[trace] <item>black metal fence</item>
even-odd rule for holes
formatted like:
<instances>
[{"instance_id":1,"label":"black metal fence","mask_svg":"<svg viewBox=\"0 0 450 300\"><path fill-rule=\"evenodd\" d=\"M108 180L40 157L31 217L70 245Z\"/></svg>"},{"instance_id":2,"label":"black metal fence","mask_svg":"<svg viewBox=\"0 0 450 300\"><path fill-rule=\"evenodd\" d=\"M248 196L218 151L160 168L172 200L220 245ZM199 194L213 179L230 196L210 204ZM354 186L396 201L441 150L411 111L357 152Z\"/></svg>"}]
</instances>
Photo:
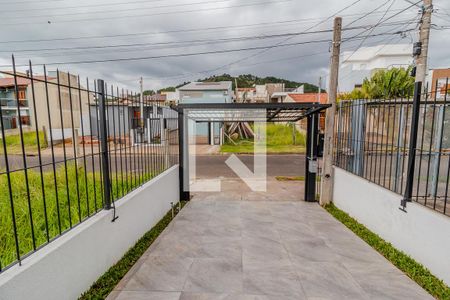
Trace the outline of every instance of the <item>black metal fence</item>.
<instances>
[{"instance_id":1,"label":"black metal fence","mask_svg":"<svg viewBox=\"0 0 450 300\"><path fill-rule=\"evenodd\" d=\"M138 94L106 84L101 80L81 81L79 76L57 71L48 73L44 65L40 75L33 72L31 62L24 72L18 72L13 60L12 71L0 71L0 125L1 129L0 142L0 272L26 257L103 209L114 209L113 221L116 216L114 202L145 183L165 170L178 163L178 124L177 113L170 108L159 103L148 101Z\"/></svg>"},{"instance_id":2,"label":"black metal fence","mask_svg":"<svg viewBox=\"0 0 450 300\"><path fill-rule=\"evenodd\" d=\"M450 99L448 78L435 83L432 92L418 93L415 107L413 99L373 100L363 100L341 101L338 105L336 118L334 164L339 167L399 194L405 195L407 201L412 200L431 208L444 214L450 216L448 205L450 170ZM417 137L416 148L410 148L410 141ZM408 161L414 163L414 172L408 171ZM412 188L410 198L406 192L408 181ZM415 120L417 125L417 131L413 129ZM416 107L418 114L413 114ZM416 160L409 160L413 155Z\"/></svg>"}]
</instances>

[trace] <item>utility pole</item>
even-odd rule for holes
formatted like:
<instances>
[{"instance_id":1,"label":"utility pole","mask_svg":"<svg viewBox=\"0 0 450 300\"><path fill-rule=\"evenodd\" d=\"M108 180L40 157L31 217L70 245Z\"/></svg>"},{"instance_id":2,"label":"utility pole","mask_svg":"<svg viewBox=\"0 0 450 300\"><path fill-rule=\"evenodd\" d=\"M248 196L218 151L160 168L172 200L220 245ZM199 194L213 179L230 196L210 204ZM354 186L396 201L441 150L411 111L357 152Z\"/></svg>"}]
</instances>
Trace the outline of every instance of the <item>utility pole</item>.
<instances>
[{"instance_id":1,"label":"utility pole","mask_svg":"<svg viewBox=\"0 0 450 300\"><path fill-rule=\"evenodd\" d=\"M322 81L322 77L319 77L318 88L317 102L320 103L321 89Z\"/></svg>"},{"instance_id":2,"label":"utility pole","mask_svg":"<svg viewBox=\"0 0 450 300\"><path fill-rule=\"evenodd\" d=\"M330 66L330 76L328 92L328 102L332 106L326 110L325 133L323 163L323 172L321 181L320 205L326 205L332 201L333 193L333 183L334 179L332 166L334 139L334 133L335 117L337 94L339 66L341 39L342 19L341 17L336 17L334 21L333 35L332 52Z\"/></svg>"},{"instance_id":3,"label":"utility pole","mask_svg":"<svg viewBox=\"0 0 450 300\"><path fill-rule=\"evenodd\" d=\"M140 126L140 142L143 142L144 134L144 126L145 122L144 117L144 108L143 85L143 77L140 77L140 118L139 122Z\"/></svg>"},{"instance_id":4,"label":"utility pole","mask_svg":"<svg viewBox=\"0 0 450 300\"><path fill-rule=\"evenodd\" d=\"M429 41L431 22L431 18L433 9L432 0L423 0L422 12L422 16L420 24L419 41L419 45L420 53L415 53L416 71L416 82L422 82L422 90L425 86L425 82L427 71L428 50L429 46Z\"/></svg>"},{"instance_id":5,"label":"utility pole","mask_svg":"<svg viewBox=\"0 0 450 300\"><path fill-rule=\"evenodd\" d=\"M235 78L235 90L236 102L239 102L238 89L238 85L237 78Z\"/></svg>"},{"instance_id":6,"label":"utility pole","mask_svg":"<svg viewBox=\"0 0 450 300\"><path fill-rule=\"evenodd\" d=\"M415 170L416 152L419 126L420 110L420 104L422 96L422 93L426 87L425 80L426 80L427 68L428 52L431 21L431 17L433 9L432 0L423 0L422 12L422 16L420 24L419 42L414 46L414 52L416 67L416 73L411 123L410 130L410 141L408 153L408 160L406 182L404 196L402 200L400 209L406 212L406 207L407 203L412 201L413 186Z\"/></svg>"}]
</instances>

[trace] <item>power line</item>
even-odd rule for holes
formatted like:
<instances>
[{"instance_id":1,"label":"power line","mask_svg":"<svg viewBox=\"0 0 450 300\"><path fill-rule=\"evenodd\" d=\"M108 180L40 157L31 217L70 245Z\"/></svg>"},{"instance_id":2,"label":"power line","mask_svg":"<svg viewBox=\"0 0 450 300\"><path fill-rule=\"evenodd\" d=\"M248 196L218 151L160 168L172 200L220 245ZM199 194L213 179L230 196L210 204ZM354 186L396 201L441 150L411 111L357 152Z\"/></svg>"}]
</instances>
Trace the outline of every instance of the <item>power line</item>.
<instances>
[{"instance_id":1,"label":"power line","mask_svg":"<svg viewBox=\"0 0 450 300\"><path fill-rule=\"evenodd\" d=\"M187 46L184 44L179 44L175 41L175 45L167 46L145 46L130 48L116 49L118 48L106 49L95 49L75 51L70 51L70 55L72 57L80 55L85 56L89 55L91 56L97 54L104 56L109 53L115 54L120 53L140 52L141 53L144 51L150 50L173 49L184 48ZM58 53L50 52L44 52L37 55L39 58L48 57L52 57L65 56L69 55L68 53L62 52ZM187 43L188 46L194 46L194 47L213 44L223 43L227 43L227 41L211 41L212 42L199 43L191 45ZM14 56L17 58L31 58L28 56L24 56L28 53L25 53L25 55ZM246 42L246 40L239 40L236 42ZM365 26L360 26L355 28L356 29ZM346 30L354 28L347 28Z\"/></svg>"},{"instance_id":2,"label":"power line","mask_svg":"<svg viewBox=\"0 0 450 300\"><path fill-rule=\"evenodd\" d=\"M133 47L149 45L155 46L160 45L173 45L182 44L183 47L186 44L199 43L202 45L205 43L215 43L228 42L245 41L259 39L268 39L289 36L296 36L308 34L326 33L331 31L329 30L319 30L321 31L309 32L300 32L277 34L267 35L251 36L247 36L227 38L217 39L213 40L209 39L185 40L184 41L164 42L154 43L150 42L142 43L120 44L114 45L86 46L70 47L48 48L28 49L3 50L0 50L0 52L7 53L29 52L50 51L59 51L76 50L99 49L112 48ZM360 29L359 27L354 29Z\"/></svg>"},{"instance_id":3,"label":"power line","mask_svg":"<svg viewBox=\"0 0 450 300\"><path fill-rule=\"evenodd\" d=\"M368 34L372 34L376 27L380 25L380 24L383 20L387 14L389 10L393 5L395 2L395 0L388 0L392 2L391 3L377 23L370 29L370 33ZM345 59L342 63L344 63L349 59L356 53L358 49L360 49L366 40L367 39L363 39L356 49L354 50L350 56Z\"/></svg>"},{"instance_id":4,"label":"power line","mask_svg":"<svg viewBox=\"0 0 450 300\"><path fill-rule=\"evenodd\" d=\"M274 38L307 35L312 34L328 33L333 31L328 29L327 30L305 31L289 33L272 34L268 34L249 36L241 36L228 38L214 39L202 39L178 41L153 43L155 42L135 43L108 45L85 46L63 47L41 48L26 49L0 50L0 52L7 53L33 52L50 51L61 51L78 50L101 49L113 48L134 47L152 45L150 46L171 45L180 45L184 46L194 44L202 45L214 43L218 43L235 42L253 40L272 39ZM372 25L360 25L360 26L343 28L344 31L350 31L365 28ZM389 24L390 26L396 23L393 23Z\"/></svg>"},{"instance_id":5,"label":"power line","mask_svg":"<svg viewBox=\"0 0 450 300\"><path fill-rule=\"evenodd\" d=\"M162 55L139 57L115 58L111 59L93 60L87 60L73 61L63 62L49 63L45 65L73 65L80 64L101 63L110 62L133 61L146 60L164 58L184 57L214 54L229 53L234 52L249 51L258 50L277 47L284 47L300 45L306 44L323 43L329 43L329 39L324 39L322 40L314 40L299 42L294 43L282 44L275 46L272 45L268 46L263 46L243 48L233 49L219 50L198 52L175 54ZM381 34L371 35L371 37L386 35L382 33ZM10 65L2 65L1 67L7 67ZM28 65L19 65L22 67ZM44 65L42 64L34 64L37 65ZM365 36L360 38L366 38Z\"/></svg>"},{"instance_id":6,"label":"power line","mask_svg":"<svg viewBox=\"0 0 450 300\"><path fill-rule=\"evenodd\" d=\"M34 18L50 18L57 17L55 18L66 16L87 15L98 14L115 13L119 12L121 13L129 11L138 11L154 9L166 8L181 7L197 5L206 4L212 4L229 2L233 0L218 0L216 1L212 1L194 2L181 4L161 5L160 6L144 7L130 8L126 9L102 10L80 12L62 13L58 14L36 15L26 16L27 19ZM11 16L9 17L1 17L5 20L12 19L23 19L25 16ZM157 1L163 1L159 0Z\"/></svg>"},{"instance_id":7,"label":"power line","mask_svg":"<svg viewBox=\"0 0 450 300\"><path fill-rule=\"evenodd\" d=\"M144 3L142 4L157 2L161 2L166 0L142 0L140 1L132 1L113 3L94 4L88 5L67 6L65 7L55 7L47 8L49 7L41 8L26 8L7 10L2 10L0 13L20 12L33 11L42 11L52 9L52 10L69 9L73 9L88 8L92 7L113 6L135 4ZM43 2L47 2L45 1L40 1L40 3ZM35 3L35 0L31 2ZM63 0L60 2L65 1Z\"/></svg>"},{"instance_id":8,"label":"power line","mask_svg":"<svg viewBox=\"0 0 450 300\"><path fill-rule=\"evenodd\" d=\"M348 26L353 24L364 18L373 13L377 11L382 7L383 7L390 1L392 0L388 0L386 1L374 9L370 11L353 21L346 25Z\"/></svg>"},{"instance_id":9,"label":"power line","mask_svg":"<svg viewBox=\"0 0 450 300\"><path fill-rule=\"evenodd\" d=\"M377 25L375 26L379 26L389 20L397 16L406 11L415 5L413 4L407 7L402 9L396 13L392 15L385 19ZM369 28L365 30L356 35L349 38L346 39L351 39L356 37L362 34L371 30L373 28ZM423 0L420 0L415 3L418 3L422 1ZM342 41L344 42L347 40L345 39Z\"/></svg>"},{"instance_id":10,"label":"power line","mask_svg":"<svg viewBox=\"0 0 450 300\"><path fill-rule=\"evenodd\" d=\"M2 2L1 5L6 5L23 4L32 3L36 3L36 1L14 1L10 2ZM40 3L47 2L63 2L66 0L41 0Z\"/></svg>"},{"instance_id":11,"label":"power line","mask_svg":"<svg viewBox=\"0 0 450 300\"><path fill-rule=\"evenodd\" d=\"M257 6L267 4L278 4L292 1L294 0L280 0L276 1L271 1L251 3L246 4L232 5L224 7L208 8L179 11L160 12L160 13L131 15L108 17L96 17L73 19L63 20L57 21L49 20L44 23L36 22L31 22L9 23L4 23L0 24L1 26L5 26L28 25L39 24L64 23L79 22L94 21L98 21L111 20L115 21L119 19L134 18L147 17L156 16L177 14L186 13L194 13L208 11L222 10L227 9L241 7L246 7Z\"/></svg>"},{"instance_id":12,"label":"power line","mask_svg":"<svg viewBox=\"0 0 450 300\"><path fill-rule=\"evenodd\" d=\"M261 50L256 53L237 60L219 67L219 68L205 71L201 73L206 73L218 71L218 70L229 67L233 65L252 58L262 54L270 50L270 49L278 47L281 44L291 39L293 37L290 37L286 39L267 48ZM306 29L306 31L310 30L322 24L338 14L344 11L360 2L362 0L357 0L355 1L336 12L322 21L319 22Z\"/></svg>"},{"instance_id":13,"label":"power line","mask_svg":"<svg viewBox=\"0 0 450 300\"><path fill-rule=\"evenodd\" d=\"M222 29L230 29L252 27L261 26L263 27L271 25L295 23L311 22L316 21L320 21L324 19L320 18L303 18L301 19L296 19L281 21L256 23L250 24L221 26L201 28L183 29L154 32L124 33L126 34L101 35L89 36L61 37L59 38L37 39L17 40L0 40L0 44L21 43L33 43L50 42L59 41L76 40L99 39L121 37L127 37L149 35L169 34L174 33L198 32L203 31L214 31ZM363 15L360 13L356 14L348 14L342 16L349 17Z\"/></svg>"}]
</instances>

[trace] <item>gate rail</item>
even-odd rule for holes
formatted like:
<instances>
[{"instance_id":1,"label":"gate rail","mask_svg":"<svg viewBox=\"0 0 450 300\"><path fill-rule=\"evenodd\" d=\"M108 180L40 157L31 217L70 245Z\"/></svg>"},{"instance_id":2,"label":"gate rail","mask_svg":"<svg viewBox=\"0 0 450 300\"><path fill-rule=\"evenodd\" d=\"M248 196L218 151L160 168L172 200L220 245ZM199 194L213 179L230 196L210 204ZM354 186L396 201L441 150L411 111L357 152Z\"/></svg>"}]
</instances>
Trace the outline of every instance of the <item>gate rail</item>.
<instances>
[{"instance_id":1,"label":"gate rail","mask_svg":"<svg viewBox=\"0 0 450 300\"><path fill-rule=\"evenodd\" d=\"M57 71L49 74L44 66L40 75L34 74L31 62L24 72L17 71L13 58L12 71L0 71L2 79L0 89L0 205L0 273L46 245L103 209L114 209L113 221L116 217L114 202L141 186L165 170L178 163L178 130L177 113L162 104L150 101L138 94L105 83L101 80L81 81L79 76ZM159 127L151 131L147 136L158 136L158 143L139 142L133 134L138 130L144 132L152 117L162 121ZM138 116L144 125L135 126L131 121ZM17 128L11 128L11 118L16 121Z\"/></svg>"},{"instance_id":2,"label":"gate rail","mask_svg":"<svg viewBox=\"0 0 450 300\"><path fill-rule=\"evenodd\" d=\"M447 78L442 88L437 83L435 91L418 94L418 105L414 106L414 101L410 99L372 100L352 100L342 101L338 104L336 118L334 165L399 194L405 195L405 202L412 200L450 217L450 211L448 204L450 173L450 103ZM412 130L414 126L414 107L418 108L416 118L417 130ZM409 161L412 165L408 167L408 161L412 154L416 158ZM411 150L410 141L417 146ZM415 137L418 141L410 140ZM408 189L408 178L410 185Z\"/></svg>"}]
</instances>

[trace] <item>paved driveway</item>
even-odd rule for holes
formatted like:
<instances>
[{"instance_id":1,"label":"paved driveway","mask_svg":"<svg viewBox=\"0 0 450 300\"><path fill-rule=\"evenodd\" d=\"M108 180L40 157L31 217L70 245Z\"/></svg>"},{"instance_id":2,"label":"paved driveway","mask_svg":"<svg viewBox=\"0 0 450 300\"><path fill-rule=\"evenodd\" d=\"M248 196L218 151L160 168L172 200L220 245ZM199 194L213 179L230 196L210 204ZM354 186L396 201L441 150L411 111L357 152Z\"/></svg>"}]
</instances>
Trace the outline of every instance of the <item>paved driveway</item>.
<instances>
[{"instance_id":1,"label":"paved driveway","mask_svg":"<svg viewBox=\"0 0 450 300\"><path fill-rule=\"evenodd\" d=\"M287 202L273 194L273 199L260 201L256 197L244 199L235 195L219 194L202 194L195 197L182 211L130 271L111 294L108 299L290 299L432 299L426 292L315 203L291 200Z\"/></svg>"}]
</instances>

